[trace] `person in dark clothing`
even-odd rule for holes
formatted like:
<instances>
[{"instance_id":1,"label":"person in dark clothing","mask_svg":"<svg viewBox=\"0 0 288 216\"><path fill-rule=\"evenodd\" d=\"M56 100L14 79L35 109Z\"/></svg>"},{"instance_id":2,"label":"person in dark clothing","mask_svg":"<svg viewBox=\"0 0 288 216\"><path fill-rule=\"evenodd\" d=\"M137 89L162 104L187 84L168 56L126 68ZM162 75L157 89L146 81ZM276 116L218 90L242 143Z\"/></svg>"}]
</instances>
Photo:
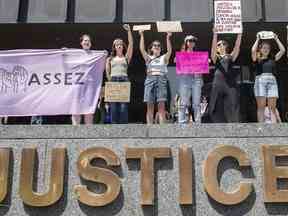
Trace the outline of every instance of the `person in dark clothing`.
<instances>
[{"instance_id":1,"label":"person in dark clothing","mask_svg":"<svg viewBox=\"0 0 288 216\"><path fill-rule=\"evenodd\" d=\"M238 95L236 83L236 74L233 72L232 67L233 62L235 62L239 54L242 36L242 34L238 34L233 51L229 54L229 45L226 41L222 40L218 41L218 35L214 30L211 52L211 59L215 66L215 71L210 98L209 108L209 112L212 122L216 123L235 122L239 122L238 112L239 106L238 99Z\"/></svg>"}]
</instances>

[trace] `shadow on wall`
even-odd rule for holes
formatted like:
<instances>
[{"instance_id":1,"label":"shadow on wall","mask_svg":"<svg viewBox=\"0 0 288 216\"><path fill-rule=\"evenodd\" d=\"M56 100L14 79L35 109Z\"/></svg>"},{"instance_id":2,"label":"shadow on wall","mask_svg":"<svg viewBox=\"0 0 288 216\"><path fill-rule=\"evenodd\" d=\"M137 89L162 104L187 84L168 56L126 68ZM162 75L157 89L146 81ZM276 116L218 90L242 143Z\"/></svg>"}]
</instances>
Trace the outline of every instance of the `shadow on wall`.
<instances>
[{"instance_id":1,"label":"shadow on wall","mask_svg":"<svg viewBox=\"0 0 288 216\"><path fill-rule=\"evenodd\" d=\"M10 152L9 164L9 168L8 185L7 192L8 192L6 197L2 203L1 201L0 210L0 215L6 215L9 210L10 210L12 197L12 193L11 193L13 190L12 186L13 184L14 163L14 155L12 149Z\"/></svg>"},{"instance_id":2,"label":"shadow on wall","mask_svg":"<svg viewBox=\"0 0 288 216\"><path fill-rule=\"evenodd\" d=\"M182 214L182 216L196 216L196 209L197 203L195 189L196 189L195 168L194 152L193 152L192 148L189 148L189 151L192 155L192 187L191 191L192 189L193 200L193 204L191 205L182 205L180 206Z\"/></svg>"},{"instance_id":3,"label":"shadow on wall","mask_svg":"<svg viewBox=\"0 0 288 216\"><path fill-rule=\"evenodd\" d=\"M207 193L209 202L212 207L218 214L228 216L240 216L245 215L251 211L255 203L256 199L256 194L253 187L253 190L249 196L241 203L237 205L227 206L229 205L224 205L212 199ZM255 178L254 172L252 168L253 167L250 167L240 168L239 165L235 159L231 158L227 157L229 158L224 158L220 163L218 167L217 177L219 183L221 180L222 175L223 177L224 172L230 169L232 169L239 170L242 174L243 178L247 179L251 179Z\"/></svg>"},{"instance_id":4,"label":"shadow on wall","mask_svg":"<svg viewBox=\"0 0 288 216\"><path fill-rule=\"evenodd\" d=\"M63 214L66 209L66 208L68 201L68 190L69 170L69 158L66 151L65 163L64 178L64 186L63 184L64 189L63 194L60 199L57 203L51 206L47 207L40 207L42 208L32 207L27 205L23 203L24 207L24 210L27 215L34 216L40 216L38 215L45 216L51 216L51 215L55 216L59 216L63 215ZM37 177L39 160L38 158L38 154L36 154L35 161L33 184L33 188L37 188Z\"/></svg>"},{"instance_id":5,"label":"shadow on wall","mask_svg":"<svg viewBox=\"0 0 288 216\"><path fill-rule=\"evenodd\" d=\"M158 171L161 170L173 170L174 165L173 164L173 158L171 157L172 158L160 159L155 160L154 167L154 174L155 172L154 179L154 205L152 206L142 206L143 215L146 216L158 216ZM141 170L140 165L140 161L131 160L127 160L127 165L130 171L131 170Z\"/></svg>"},{"instance_id":6,"label":"shadow on wall","mask_svg":"<svg viewBox=\"0 0 288 216\"><path fill-rule=\"evenodd\" d=\"M114 200L111 204L101 207L91 207L84 204L78 201L79 206L81 210L85 215L90 216L108 216L119 215L119 213L123 207L124 205L124 194L121 186L121 190L116 200ZM101 193L105 192L106 188L104 184L94 183L96 182L90 182L86 180L81 178L81 184L86 185L89 189L90 190L96 193ZM122 168L121 166L117 167L110 167L108 168L104 161L105 160L97 159L90 163L94 166L98 166L104 168L109 169L116 173L120 177L118 178L123 178L123 173Z\"/></svg>"}]
</instances>

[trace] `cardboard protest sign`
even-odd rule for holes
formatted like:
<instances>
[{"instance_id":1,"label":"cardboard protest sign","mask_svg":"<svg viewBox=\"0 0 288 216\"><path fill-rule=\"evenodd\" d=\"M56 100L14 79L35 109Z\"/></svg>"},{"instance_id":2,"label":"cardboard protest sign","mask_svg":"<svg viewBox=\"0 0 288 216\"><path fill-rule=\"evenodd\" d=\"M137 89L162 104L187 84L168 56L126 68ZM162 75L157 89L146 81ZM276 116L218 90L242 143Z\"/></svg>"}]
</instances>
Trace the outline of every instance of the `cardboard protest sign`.
<instances>
[{"instance_id":1,"label":"cardboard protest sign","mask_svg":"<svg viewBox=\"0 0 288 216\"><path fill-rule=\"evenodd\" d=\"M176 52L176 75L193 74L208 74L209 72L209 56L208 52L204 52L198 51L200 52Z\"/></svg>"},{"instance_id":2,"label":"cardboard protest sign","mask_svg":"<svg viewBox=\"0 0 288 216\"><path fill-rule=\"evenodd\" d=\"M217 0L215 1L214 2L214 6L215 24L214 26L217 33L242 33L243 29L242 22L241 1L239 0Z\"/></svg>"},{"instance_id":3,"label":"cardboard protest sign","mask_svg":"<svg viewBox=\"0 0 288 216\"><path fill-rule=\"evenodd\" d=\"M182 26L180 21L158 21L157 23L156 21L158 32L181 32L183 31Z\"/></svg>"},{"instance_id":4,"label":"cardboard protest sign","mask_svg":"<svg viewBox=\"0 0 288 216\"><path fill-rule=\"evenodd\" d=\"M134 25L133 27L133 31L146 31L151 30L151 25Z\"/></svg>"},{"instance_id":5,"label":"cardboard protest sign","mask_svg":"<svg viewBox=\"0 0 288 216\"><path fill-rule=\"evenodd\" d=\"M260 31L262 32L258 32L257 35L259 35L260 39L264 39L262 40L267 39L274 39L274 32L270 31Z\"/></svg>"},{"instance_id":6,"label":"cardboard protest sign","mask_svg":"<svg viewBox=\"0 0 288 216\"><path fill-rule=\"evenodd\" d=\"M105 85L105 102L130 102L130 95L131 83L129 82L106 82Z\"/></svg>"}]
</instances>

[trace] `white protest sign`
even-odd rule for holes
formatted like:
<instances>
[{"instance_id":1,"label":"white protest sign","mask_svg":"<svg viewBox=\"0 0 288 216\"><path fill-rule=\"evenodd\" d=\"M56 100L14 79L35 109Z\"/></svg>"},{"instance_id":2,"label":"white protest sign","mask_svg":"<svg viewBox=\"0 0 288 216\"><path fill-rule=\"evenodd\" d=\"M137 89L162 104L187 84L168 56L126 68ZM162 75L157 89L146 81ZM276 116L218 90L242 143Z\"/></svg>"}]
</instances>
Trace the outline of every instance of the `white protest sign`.
<instances>
[{"instance_id":1,"label":"white protest sign","mask_svg":"<svg viewBox=\"0 0 288 216\"><path fill-rule=\"evenodd\" d=\"M158 32L182 32L183 30L182 31L182 26L180 21L158 21L156 22L157 26Z\"/></svg>"},{"instance_id":2,"label":"white protest sign","mask_svg":"<svg viewBox=\"0 0 288 216\"><path fill-rule=\"evenodd\" d=\"M133 27L133 31L146 31L151 30L151 25L134 25Z\"/></svg>"},{"instance_id":3,"label":"white protest sign","mask_svg":"<svg viewBox=\"0 0 288 216\"><path fill-rule=\"evenodd\" d=\"M217 0L215 1L214 2L215 25L215 29L217 33L242 33L243 29L242 24L242 22L241 1L239 0Z\"/></svg>"},{"instance_id":4,"label":"white protest sign","mask_svg":"<svg viewBox=\"0 0 288 216\"><path fill-rule=\"evenodd\" d=\"M260 31L262 32L258 32L257 35L259 35L260 39L264 39L262 40L267 39L274 39L274 32L270 31Z\"/></svg>"}]
</instances>

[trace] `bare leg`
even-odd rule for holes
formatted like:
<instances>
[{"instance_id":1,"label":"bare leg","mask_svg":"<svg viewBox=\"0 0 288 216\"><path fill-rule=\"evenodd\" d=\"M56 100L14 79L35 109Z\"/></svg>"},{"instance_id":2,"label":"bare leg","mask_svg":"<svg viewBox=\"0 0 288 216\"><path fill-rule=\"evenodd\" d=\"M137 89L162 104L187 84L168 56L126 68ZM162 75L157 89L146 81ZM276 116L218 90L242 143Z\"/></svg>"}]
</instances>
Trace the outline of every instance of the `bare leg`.
<instances>
[{"instance_id":1,"label":"bare leg","mask_svg":"<svg viewBox=\"0 0 288 216\"><path fill-rule=\"evenodd\" d=\"M266 98L264 97L256 97L257 107L257 116L258 122L264 122L264 113L266 105Z\"/></svg>"},{"instance_id":2,"label":"bare leg","mask_svg":"<svg viewBox=\"0 0 288 216\"><path fill-rule=\"evenodd\" d=\"M147 106L146 119L146 123L149 124L153 124L154 112L154 105L153 103L149 103L148 101Z\"/></svg>"},{"instance_id":3,"label":"bare leg","mask_svg":"<svg viewBox=\"0 0 288 216\"><path fill-rule=\"evenodd\" d=\"M84 117L84 121L86 125L92 125L93 124L94 114L85 114Z\"/></svg>"},{"instance_id":4,"label":"bare leg","mask_svg":"<svg viewBox=\"0 0 288 216\"><path fill-rule=\"evenodd\" d=\"M165 106L165 102L159 102L158 105L159 121L160 124L162 124L166 122L166 113Z\"/></svg>"},{"instance_id":5,"label":"bare leg","mask_svg":"<svg viewBox=\"0 0 288 216\"><path fill-rule=\"evenodd\" d=\"M277 98L273 97L269 98L268 99L268 106L269 110L273 113L276 119L277 124L278 123L281 122L277 117L276 105L277 103Z\"/></svg>"},{"instance_id":6,"label":"bare leg","mask_svg":"<svg viewBox=\"0 0 288 216\"><path fill-rule=\"evenodd\" d=\"M80 125L81 121L81 115L72 115L71 120L72 118L72 125Z\"/></svg>"}]
</instances>

